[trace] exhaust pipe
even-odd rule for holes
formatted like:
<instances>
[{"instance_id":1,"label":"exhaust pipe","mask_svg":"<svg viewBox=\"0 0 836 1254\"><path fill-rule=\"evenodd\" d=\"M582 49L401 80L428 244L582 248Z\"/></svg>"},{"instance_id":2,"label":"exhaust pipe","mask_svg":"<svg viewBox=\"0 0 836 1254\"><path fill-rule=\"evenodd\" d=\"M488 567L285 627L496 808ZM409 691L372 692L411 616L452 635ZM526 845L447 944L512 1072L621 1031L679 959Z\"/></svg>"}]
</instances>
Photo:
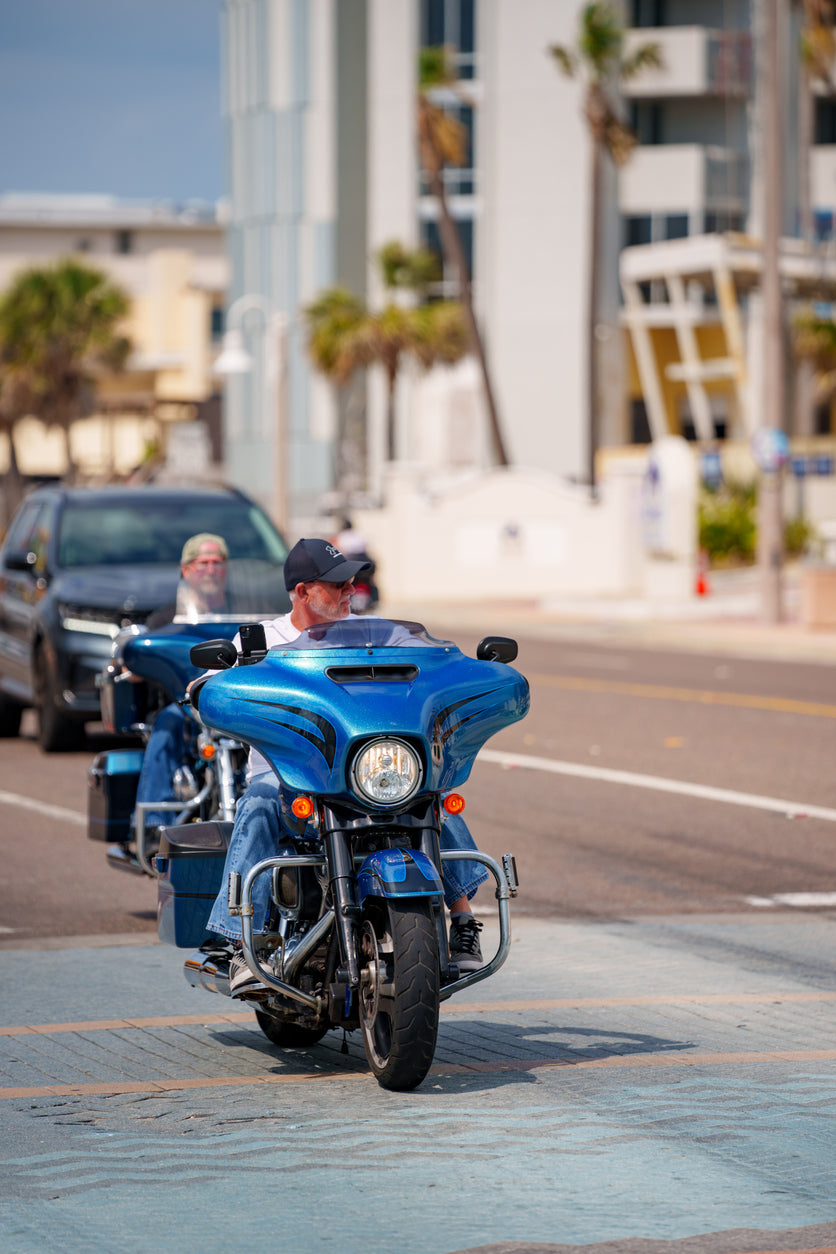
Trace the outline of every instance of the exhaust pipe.
<instances>
[{"instance_id":1,"label":"exhaust pipe","mask_svg":"<svg viewBox=\"0 0 836 1254\"><path fill-rule=\"evenodd\" d=\"M229 956L220 951L209 953L199 950L191 954L184 964L184 974L191 987L200 988L229 997Z\"/></svg>"}]
</instances>

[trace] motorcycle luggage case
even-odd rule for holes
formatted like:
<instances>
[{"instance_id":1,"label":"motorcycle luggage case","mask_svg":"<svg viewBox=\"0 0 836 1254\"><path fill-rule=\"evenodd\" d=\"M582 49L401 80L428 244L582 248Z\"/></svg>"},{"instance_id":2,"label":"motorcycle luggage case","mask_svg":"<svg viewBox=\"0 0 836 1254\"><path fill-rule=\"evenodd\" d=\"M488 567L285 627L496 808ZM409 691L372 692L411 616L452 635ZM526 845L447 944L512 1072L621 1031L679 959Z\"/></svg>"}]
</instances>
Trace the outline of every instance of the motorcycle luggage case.
<instances>
[{"instance_id":1,"label":"motorcycle luggage case","mask_svg":"<svg viewBox=\"0 0 836 1254\"><path fill-rule=\"evenodd\" d=\"M126 673L119 673L109 668L99 677L98 682L102 720L105 730L110 733L127 733L138 724L143 722L147 700L147 685Z\"/></svg>"},{"instance_id":2,"label":"motorcycle luggage case","mask_svg":"<svg viewBox=\"0 0 836 1254\"><path fill-rule=\"evenodd\" d=\"M233 825L231 821L213 821L162 828L160 846L155 862L158 873L158 937L164 943L185 948L197 947L207 938L206 926L213 903L222 885L224 863Z\"/></svg>"},{"instance_id":3,"label":"motorcycle luggage case","mask_svg":"<svg viewBox=\"0 0 836 1254\"><path fill-rule=\"evenodd\" d=\"M143 756L142 749L129 750L111 750L98 753L88 769L88 837L94 840L112 842L126 841L129 837L131 817L136 803L136 796Z\"/></svg>"}]
</instances>

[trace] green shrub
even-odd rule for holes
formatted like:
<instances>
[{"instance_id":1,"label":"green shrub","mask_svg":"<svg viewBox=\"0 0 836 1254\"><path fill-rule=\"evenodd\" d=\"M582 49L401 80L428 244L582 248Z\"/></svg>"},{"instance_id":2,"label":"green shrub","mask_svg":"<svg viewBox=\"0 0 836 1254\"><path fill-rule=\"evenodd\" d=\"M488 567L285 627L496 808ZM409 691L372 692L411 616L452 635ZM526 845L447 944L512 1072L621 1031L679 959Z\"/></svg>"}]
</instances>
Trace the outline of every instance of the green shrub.
<instances>
[{"instance_id":1,"label":"green shrub","mask_svg":"<svg viewBox=\"0 0 836 1254\"><path fill-rule=\"evenodd\" d=\"M700 497L698 519L700 548L705 550L712 564L746 564L754 561L756 549L756 492L753 485L728 483L714 490L704 489Z\"/></svg>"},{"instance_id":2,"label":"green shrub","mask_svg":"<svg viewBox=\"0 0 836 1254\"><path fill-rule=\"evenodd\" d=\"M816 536L816 530L805 518L799 516L785 521L784 534L785 551L788 556L797 557L805 553Z\"/></svg>"},{"instance_id":3,"label":"green shrub","mask_svg":"<svg viewBox=\"0 0 836 1254\"><path fill-rule=\"evenodd\" d=\"M699 503L699 547L707 552L710 563L717 565L751 564L755 561L757 549L757 490L754 484L728 483L716 489L703 488ZM797 558L808 548L816 533L814 528L805 518L798 516L785 521L784 532L785 554Z\"/></svg>"}]
</instances>

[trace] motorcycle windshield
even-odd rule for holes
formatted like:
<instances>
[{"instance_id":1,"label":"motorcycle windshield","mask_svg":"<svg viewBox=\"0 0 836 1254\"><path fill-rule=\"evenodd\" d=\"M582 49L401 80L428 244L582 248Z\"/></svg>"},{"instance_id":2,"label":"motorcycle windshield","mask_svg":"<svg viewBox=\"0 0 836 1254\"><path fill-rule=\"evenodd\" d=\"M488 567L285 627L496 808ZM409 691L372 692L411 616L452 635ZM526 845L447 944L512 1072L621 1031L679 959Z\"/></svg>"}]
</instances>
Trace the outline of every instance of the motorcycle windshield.
<instances>
[{"instance_id":1,"label":"motorcycle windshield","mask_svg":"<svg viewBox=\"0 0 836 1254\"><path fill-rule=\"evenodd\" d=\"M308 651L339 648L344 649L423 647L446 648L455 647L451 641L434 638L421 623L404 620L390 620L373 616L359 616L328 623L316 625L301 633L294 641L281 646L281 650Z\"/></svg>"},{"instance_id":2,"label":"motorcycle windshield","mask_svg":"<svg viewBox=\"0 0 836 1254\"><path fill-rule=\"evenodd\" d=\"M525 715L529 700L527 680L509 665L466 657L454 643L433 638L421 624L358 616L308 630L289 642L270 649L265 658L252 665L233 667L210 678L200 693L200 717L205 723L256 748L270 763L287 788L346 798L352 795L351 765L359 749L376 737L400 736L418 749L424 766L422 790L437 791L454 788L467 779L474 757L488 738Z\"/></svg>"}]
</instances>

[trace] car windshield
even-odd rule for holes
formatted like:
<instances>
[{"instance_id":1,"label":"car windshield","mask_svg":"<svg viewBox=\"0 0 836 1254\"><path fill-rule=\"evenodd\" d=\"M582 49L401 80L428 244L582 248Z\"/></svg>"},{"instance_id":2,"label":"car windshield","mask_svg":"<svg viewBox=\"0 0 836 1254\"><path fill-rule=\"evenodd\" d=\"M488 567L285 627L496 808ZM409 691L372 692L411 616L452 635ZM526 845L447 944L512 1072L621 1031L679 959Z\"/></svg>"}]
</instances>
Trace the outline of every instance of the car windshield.
<instances>
[{"instance_id":1,"label":"car windshield","mask_svg":"<svg viewBox=\"0 0 836 1254\"><path fill-rule=\"evenodd\" d=\"M322 649L345 648L360 649L398 647L455 647L451 641L438 639L430 635L422 624L404 620L390 620L373 616L358 616L330 623L319 624L308 629L291 642L280 646L281 651L292 650L306 651Z\"/></svg>"},{"instance_id":2,"label":"car windshield","mask_svg":"<svg viewBox=\"0 0 836 1254\"><path fill-rule=\"evenodd\" d=\"M264 513L253 504L234 498L148 498L138 489L136 501L75 500L68 502L62 513L58 543L58 565L65 569L107 565L178 565L184 543L189 537L204 532L222 535L227 543L231 562L256 561L274 565L283 563L288 552L280 536Z\"/></svg>"}]
</instances>

